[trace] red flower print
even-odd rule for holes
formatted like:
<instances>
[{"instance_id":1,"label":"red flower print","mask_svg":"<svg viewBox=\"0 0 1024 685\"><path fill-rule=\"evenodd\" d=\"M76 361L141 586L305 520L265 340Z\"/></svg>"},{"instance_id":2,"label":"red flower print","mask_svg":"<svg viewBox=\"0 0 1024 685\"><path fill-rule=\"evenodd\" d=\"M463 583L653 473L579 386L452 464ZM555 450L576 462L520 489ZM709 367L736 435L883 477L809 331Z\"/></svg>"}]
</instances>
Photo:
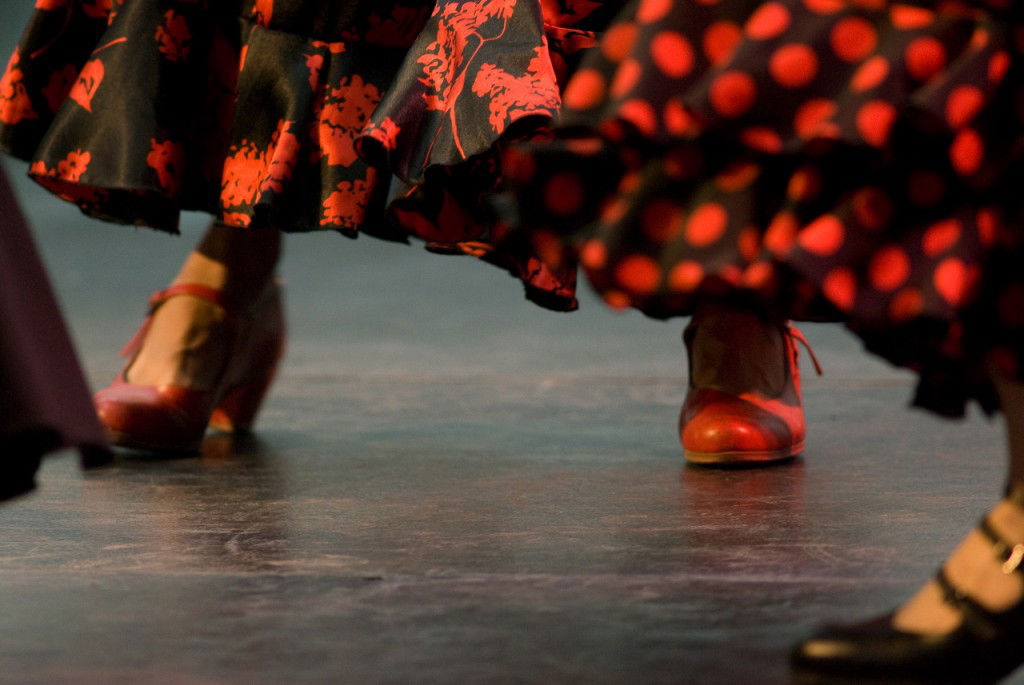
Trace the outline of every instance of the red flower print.
<instances>
[{"instance_id":1,"label":"red flower print","mask_svg":"<svg viewBox=\"0 0 1024 685\"><path fill-rule=\"evenodd\" d=\"M265 179L260 188L261 194L269 190L279 194L282 190L284 182L291 178L297 161L300 144L298 138L289 130L294 122L288 121L281 121L274 135L267 155L268 165Z\"/></svg>"},{"instance_id":2,"label":"red flower print","mask_svg":"<svg viewBox=\"0 0 1024 685\"><path fill-rule=\"evenodd\" d=\"M266 166L266 154L257 148L255 144L247 140L243 140L240 146L234 146L230 149L235 153L226 158L223 173L221 199L223 207L229 207L252 203L263 179Z\"/></svg>"},{"instance_id":3,"label":"red flower print","mask_svg":"<svg viewBox=\"0 0 1024 685\"><path fill-rule=\"evenodd\" d=\"M225 212L221 214L220 218L223 223L232 226L241 227L245 228L250 226L252 219L250 215L242 213L229 213Z\"/></svg>"},{"instance_id":4,"label":"red flower print","mask_svg":"<svg viewBox=\"0 0 1024 685\"><path fill-rule=\"evenodd\" d=\"M67 98L70 91L76 81L78 71L75 66L69 64L59 69L52 74L46 87L42 88L42 93L51 112L56 112Z\"/></svg>"},{"instance_id":5,"label":"red flower print","mask_svg":"<svg viewBox=\"0 0 1024 685\"><path fill-rule=\"evenodd\" d=\"M528 65L526 74L517 77L492 64L483 64L471 88L476 95L489 98L489 122L496 133L501 134L509 124L521 118L532 115L542 115L553 117L557 114L560 101L556 79L545 45L535 49L536 55Z\"/></svg>"},{"instance_id":6,"label":"red flower print","mask_svg":"<svg viewBox=\"0 0 1024 685\"><path fill-rule=\"evenodd\" d=\"M159 142L155 139L151 139L151 150L146 159L147 165L156 171L160 185L172 197L177 197L180 191L184 172L184 150L181 144L170 141Z\"/></svg>"},{"instance_id":7,"label":"red flower print","mask_svg":"<svg viewBox=\"0 0 1024 685\"><path fill-rule=\"evenodd\" d=\"M284 181L290 179L295 166L300 145L298 139L290 130L294 122L281 120L267 151L260 150L251 141L243 140L241 146L232 146L233 153L224 162L221 199L224 208L258 203L262 194L267 191L281 192Z\"/></svg>"},{"instance_id":8,"label":"red flower print","mask_svg":"<svg viewBox=\"0 0 1024 685\"><path fill-rule=\"evenodd\" d=\"M68 0L36 0L35 5L36 9L45 11L50 10L57 9L66 5Z\"/></svg>"},{"instance_id":9,"label":"red flower print","mask_svg":"<svg viewBox=\"0 0 1024 685\"><path fill-rule=\"evenodd\" d=\"M69 153L65 160L58 162L56 169L56 176L66 181L74 182L78 182L87 169L91 159L91 155L88 151L77 150Z\"/></svg>"},{"instance_id":10,"label":"red flower print","mask_svg":"<svg viewBox=\"0 0 1024 685\"><path fill-rule=\"evenodd\" d=\"M47 169L43 160L32 163L29 170L31 174L39 176L53 177L70 182L78 182L87 169L91 159L91 153L79 149L71 152L52 169Z\"/></svg>"},{"instance_id":11,"label":"red flower print","mask_svg":"<svg viewBox=\"0 0 1024 685\"><path fill-rule=\"evenodd\" d=\"M256 0L253 9L253 18L260 25L265 27L269 26L273 12L273 0Z\"/></svg>"},{"instance_id":12,"label":"red flower print","mask_svg":"<svg viewBox=\"0 0 1024 685\"><path fill-rule=\"evenodd\" d=\"M156 37L160 51L169 62L183 62L188 56L192 36L185 18L172 10L165 12L163 24L157 28Z\"/></svg>"},{"instance_id":13,"label":"red flower print","mask_svg":"<svg viewBox=\"0 0 1024 685\"><path fill-rule=\"evenodd\" d=\"M400 130L400 126L393 121L390 117L385 117L385 119L378 124L370 123L363 130L362 135L369 137L375 140L388 151L392 151L396 148L398 134Z\"/></svg>"},{"instance_id":14,"label":"red flower print","mask_svg":"<svg viewBox=\"0 0 1024 685\"><path fill-rule=\"evenodd\" d=\"M105 70L102 61L98 59L93 59L86 63L79 74L75 84L70 91L69 97L91 113L91 102L104 77Z\"/></svg>"},{"instance_id":15,"label":"red flower print","mask_svg":"<svg viewBox=\"0 0 1024 685\"><path fill-rule=\"evenodd\" d=\"M463 61L464 55L470 55L467 66L476 52L468 49L471 38L475 37L480 45L497 37L485 38L479 30L492 16L507 20L512 14L515 0L481 0L481 2L447 2L440 11L437 39L426 47L423 54L417 61L423 65L423 75L418 81L429 87L424 96L428 109L447 111L452 106L462 91ZM505 33L504 21L498 35Z\"/></svg>"},{"instance_id":16,"label":"red flower print","mask_svg":"<svg viewBox=\"0 0 1024 685\"><path fill-rule=\"evenodd\" d=\"M342 77L339 87L330 89L329 95L325 98L319 121L319 138L321 151L327 158L329 165L350 166L357 158L354 142L381 99L380 91L374 84L365 82L360 75L356 74L350 77Z\"/></svg>"},{"instance_id":17,"label":"red flower print","mask_svg":"<svg viewBox=\"0 0 1024 685\"><path fill-rule=\"evenodd\" d=\"M16 47L9 61L4 74L0 81L0 122L10 125L14 125L25 119L34 119L38 117L32 106L31 102L23 82L24 74L17 66L20 61L20 53Z\"/></svg>"},{"instance_id":18,"label":"red flower print","mask_svg":"<svg viewBox=\"0 0 1024 685\"><path fill-rule=\"evenodd\" d=\"M324 59L322 55L316 54L318 55L305 55L306 59L306 65L309 71L309 82L311 89L315 91L319 82L320 73L324 63Z\"/></svg>"},{"instance_id":19,"label":"red flower print","mask_svg":"<svg viewBox=\"0 0 1024 685\"><path fill-rule=\"evenodd\" d=\"M354 229L361 225L364 219L370 191L373 184L373 168L368 170L368 176L366 180L343 181L338 184L336 189L323 203L325 211L320 223L321 226L327 226Z\"/></svg>"}]
</instances>

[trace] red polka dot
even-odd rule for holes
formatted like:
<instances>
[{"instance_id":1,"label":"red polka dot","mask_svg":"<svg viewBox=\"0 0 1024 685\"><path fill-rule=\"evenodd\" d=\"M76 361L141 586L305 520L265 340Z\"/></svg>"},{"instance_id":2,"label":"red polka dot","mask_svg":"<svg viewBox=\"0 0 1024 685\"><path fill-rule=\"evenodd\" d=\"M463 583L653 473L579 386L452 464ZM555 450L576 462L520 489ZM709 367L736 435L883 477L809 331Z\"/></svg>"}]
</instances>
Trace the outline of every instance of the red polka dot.
<instances>
[{"instance_id":1,"label":"red polka dot","mask_svg":"<svg viewBox=\"0 0 1024 685\"><path fill-rule=\"evenodd\" d=\"M763 4L750 16L745 27L747 35L752 38L764 40L774 38L781 34L789 27L791 20L790 14L784 5L778 2L769 2Z\"/></svg>"},{"instance_id":2,"label":"red polka dot","mask_svg":"<svg viewBox=\"0 0 1024 685\"><path fill-rule=\"evenodd\" d=\"M557 215L566 215L574 213L582 207L584 200L584 189L582 181L576 174L569 172L561 172L552 176L546 184L544 194L545 203L548 210Z\"/></svg>"},{"instance_id":3,"label":"red polka dot","mask_svg":"<svg viewBox=\"0 0 1024 685\"><path fill-rule=\"evenodd\" d=\"M852 309L855 302L857 291L856 277L850 269L843 267L838 267L827 274L822 283L822 294L842 311L848 311Z\"/></svg>"},{"instance_id":4,"label":"red polka dot","mask_svg":"<svg viewBox=\"0 0 1024 685\"><path fill-rule=\"evenodd\" d=\"M861 17L847 17L837 22L830 35L831 46L834 53L842 60L853 63L861 61L874 51L878 40L877 32L871 23Z\"/></svg>"},{"instance_id":5,"label":"red polka dot","mask_svg":"<svg viewBox=\"0 0 1024 685\"><path fill-rule=\"evenodd\" d=\"M988 78L994 83L998 83L1002 81L1010 65L1010 57L1007 52L1003 51L994 54L990 59L988 67Z\"/></svg>"},{"instance_id":6,"label":"red polka dot","mask_svg":"<svg viewBox=\"0 0 1024 685\"><path fill-rule=\"evenodd\" d=\"M804 139L811 139L826 129L825 124L833 117L837 110L837 106L835 102L825 99L813 99L805 102L797 109L794 122L794 129L798 136Z\"/></svg>"},{"instance_id":7,"label":"red polka dot","mask_svg":"<svg viewBox=\"0 0 1024 685\"><path fill-rule=\"evenodd\" d=\"M818 195L822 186L821 174L814 167L804 167L799 169L791 176L787 189L787 195L791 200L799 202L805 202L811 200Z\"/></svg>"},{"instance_id":8,"label":"red polka dot","mask_svg":"<svg viewBox=\"0 0 1024 685\"><path fill-rule=\"evenodd\" d=\"M769 62L769 71L775 81L786 88L796 88L804 86L811 82L817 74L818 68L818 60L814 52L809 46L802 44L791 44L780 47L772 55Z\"/></svg>"},{"instance_id":9,"label":"red polka dot","mask_svg":"<svg viewBox=\"0 0 1024 685\"><path fill-rule=\"evenodd\" d=\"M877 188L868 187L861 189L854 194L851 202L853 214L859 224L869 230L878 230L885 226L890 221L893 209L891 200L887 194Z\"/></svg>"},{"instance_id":10,"label":"red polka dot","mask_svg":"<svg viewBox=\"0 0 1024 685\"><path fill-rule=\"evenodd\" d=\"M906 67L908 72L912 77L922 81L927 80L939 73L946 65L946 51L944 45L936 38L929 36L915 38L907 47L905 53Z\"/></svg>"},{"instance_id":11,"label":"red polka dot","mask_svg":"<svg viewBox=\"0 0 1024 685\"><path fill-rule=\"evenodd\" d=\"M769 262L757 262L747 267L743 274L742 280L745 285L751 288L762 289L774 281L774 266Z\"/></svg>"},{"instance_id":12,"label":"red polka dot","mask_svg":"<svg viewBox=\"0 0 1024 685\"><path fill-rule=\"evenodd\" d=\"M671 290L675 292L692 292L699 286L704 276L704 270L700 263L690 260L685 260L677 264L670 270L668 278L668 285Z\"/></svg>"},{"instance_id":13,"label":"red polka dot","mask_svg":"<svg viewBox=\"0 0 1024 685\"><path fill-rule=\"evenodd\" d=\"M731 55L735 47L742 38L742 29L735 23L728 21L717 21L709 26L704 35L702 45L705 56L714 65L721 63Z\"/></svg>"},{"instance_id":14,"label":"red polka dot","mask_svg":"<svg viewBox=\"0 0 1024 685\"><path fill-rule=\"evenodd\" d=\"M926 256L934 258L952 247L959 240L961 233L961 223L955 219L948 219L934 224L927 228L922 238L922 249Z\"/></svg>"},{"instance_id":15,"label":"red polka dot","mask_svg":"<svg viewBox=\"0 0 1024 685\"><path fill-rule=\"evenodd\" d=\"M989 43L990 35L988 31L981 27L975 29L970 40L970 45L973 50L981 50Z\"/></svg>"},{"instance_id":16,"label":"red polka dot","mask_svg":"<svg viewBox=\"0 0 1024 685\"><path fill-rule=\"evenodd\" d=\"M696 132L696 121L684 106L678 100L673 98L666 103L663 112L663 122L666 130L670 133L677 136L682 136Z\"/></svg>"},{"instance_id":17,"label":"red polka dot","mask_svg":"<svg viewBox=\"0 0 1024 685\"><path fill-rule=\"evenodd\" d=\"M874 255L869 264L869 280L874 288L882 292L894 291L905 283L910 273L910 260L904 251L896 246L888 246L881 249Z\"/></svg>"},{"instance_id":18,"label":"red polka dot","mask_svg":"<svg viewBox=\"0 0 1024 685\"><path fill-rule=\"evenodd\" d=\"M890 302L889 307L889 315L891 319L897 322L905 321L914 317L921 313L924 303L924 299L922 294L917 288L905 288L895 295Z\"/></svg>"},{"instance_id":19,"label":"red polka dot","mask_svg":"<svg viewBox=\"0 0 1024 685\"><path fill-rule=\"evenodd\" d=\"M593 69L581 69L570 80L563 95L563 102L568 108L583 110L594 107L603 101L605 93L605 82L603 76L597 71Z\"/></svg>"},{"instance_id":20,"label":"red polka dot","mask_svg":"<svg viewBox=\"0 0 1024 685\"><path fill-rule=\"evenodd\" d=\"M984 155L984 144L979 134L971 129L963 129L955 138L950 148L950 159L955 170L962 175L970 175L976 173L981 166Z\"/></svg>"},{"instance_id":21,"label":"red polka dot","mask_svg":"<svg viewBox=\"0 0 1024 685\"><path fill-rule=\"evenodd\" d=\"M568 139L564 141L565 148L579 156L592 156L601 152L604 148L604 144L601 139L594 137Z\"/></svg>"},{"instance_id":22,"label":"red polka dot","mask_svg":"<svg viewBox=\"0 0 1024 685\"><path fill-rule=\"evenodd\" d=\"M632 299L625 293L618 290L610 289L603 293L602 298L607 306L616 310L622 310L628 308L632 303Z\"/></svg>"},{"instance_id":23,"label":"red polka dot","mask_svg":"<svg viewBox=\"0 0 1024 685\"><path fill-rule=\"evenodd\" d=\"M737 241L738 248L741 256L748 262L753 261L757 257L760 252L760 247L761 240L757 229L751 227L747 227L740 232Z\"/></svg>"},{"instance_id":24,"label":"red polka dot","mask_svg":"<svg viewBox=\"0 0 1024 685\"><path fill-rule=\"evenodd\" d=\"M657 130L657 117L652 105L647 100L639 99L632 99L619 106L619 116L626 121L634 125L639 132L645 135L650 136L654 135Z\"/></svg>"},{"instance_id":25,"label":"red polka dot","mask_svg":"<svg viewBox=\"0 0 1024 685\"><path fill-rule=\"evenodd\" d=\"M932 11L924 8L907 5L894 5L890 10L890 22L896 28L902 30L912 30L926 27L934 21L936 15Z\"/></svg>"},{"instance_id":26,"label":"red polka dot","mask_svg":"<svg viewBox=\"0 0 1024 685\"><path fill-rule=\"evenodd\" d=\"M687 241L695 247L704 247L718 240L726 230L728 223L728 213L722 205L710 202L701 205L692 212L686 224L685 236Z\"/></svg>"},{"instance_id":27,"label":"red polka dot","mask_svg":"<svg viewBox=\"0 0 1024 685\"><path fill-rule=\"evenodd\" d=\"M665 30L659 33L651 40L650 49L653 62L662 73L672 78L681 78L690 72L694 63L694 53L688 41L680 33Z\"/></svg>"},{"instance_id":28,"label":"red polka dot","mask_svg":"<svg viewBox=\"0 0 1024 685\"><path fill-rule=\"evenodd\" d=\"M945 192L945 182L940 174L930 171L921 170L911 173L908 180L908 197L913 204L920 207L932 207L940 202Z\"/></svg>"},{"instance_id":29,"label":"red polka dot","mask_svg":"<svg viewBox=\"0 0 1024 685\"><path fill-rule=\"evenodd\" d=\"M664 199L657 199L650 202L644 209L642 215L642 223L645 233L650 240L657 243L666 243L682 230L684 222L683 212L675 203Z\"/></svg>"},{"instance_id":30,"label":"red polka dot","mask_svg":"<svg viewBox=\"0 0 1024 685\"><path fill-rule=\"evenodd\" d=\"M561 268L564 258L564 250L562 242L553 234L546 231L536 230L530 233L530 241L533 247L534 251L544 264L554 269Z\"/></svg>"},{"instance_id":31,"label":"red polka dot","mask_svg":"<svg viewBox=\"0 0 1024 685\"><path fill-rule=\"evenodd\" d=\"M636 85L640 78L642 73L642 67L636 60L628 59L621 63L615 73L610 89L612 96L620 98L629 92Z\"/></svg>"},{"instance_id":32,"label":"red polka dot","mask_svg":"<svg viewBox=\"0 0 1024 685\"><path fill-rule=\"evenodd\" d=\"M604 243L596 239L591 239L586 242L580 251L580 261L586 268L594 270L599 270L605 267L607 260L607 251Z\"/></svg>"},{"instance_id":33,"label":"red polka dot","mask_svg":"<svg viewBox=\"0 0 1024 685\"><path fill-rule=\"evenodd\" d=\"M857 70L851 79L851 88L856 92L864 92L876 88L888 77L890 68L889 63L883 56L876 56L863 63Z\"/></svg>"},{"instance_id":34,"label":"red polka dot","mask_svg":"<svg viewBox=\"0 0 1024 685\"><path fill-rule=\"evenodd\" d=\"M976 221L979 239L984 246L992 245L996 239L998 221L995 211L988 209L982 209L977 214Z\"/></svg>"},{"instance_id":35,"label":"red polka dot","mask_svg":"<svg viewBox=\"0 0 1024 685\"><path fill-rule=\"evenodd\" d=\"M815 220L800 232L798 236L798 243L803 250L820 257L830 256L838 252L845 239L845 229L841 221L835 215L824 215Z\"/></svg>"},{"instance_id":36,"label":"red polka dot","mask_svg":"<svg viewBox=\"0 0 1024 685\"><path fill-rule=\"evenodd\" d=\"M845 2L842 0L804 0L804 4L807 9L818 14L831 14L839 11L845 8Z\"/></svg>"},{"instance_id":37,"label":"red polka dot","mask_svg":"<svg viewBox=\"0 0 1024 685\"><path fill-rule=\"evenodd\" d=\"M715 178L716 185L721 189L727 192L735 192L749 186L760 175L761 169L757 164L750 162L737 162L732 164L721 172Z\"/></svg>"},{"instance_id":38,"label":"red polka dot","mask_svg":"<svg viewBox=\"0 0 1024 685\"><path fill-rule=\"evenodd\" d=\"M750 148L758 151L772 154L776 154L782 151L783 145L782 139L776 131L769 127L750 127L742 131L739 135L741 141Z\"/></svg>"},{"instance_id":39,"label":"red polka dot","mask_svg":"<svg viewBox=\"0 0 1024 685\"><path fill-rule=\"evenodd\" d=\"M720 115L728 117L738 117L750 109L757 97L757 90L755 81L750 75L739 71L731 71L722 74L715 79L710 88L709 97L711 105Z\"/></svg>"},{"instance_id":40,"label":"red polka dot","mask_svg":"<svg viewBox=\"0 0 1024 685\"><path fill-rule=\"evenodd\" d=\"M881 147L887 143L890 130L896 118L896 110L891 104L882 100L874 100L863 105L858 111L856 117L856 128L865 141L874 146Z\"/></svg>"},{"instance_id":41,"label":"red polka dot","mask_svg":"<svg viewBox=\"0 0 1024 685\"><path fill-rule=\"evenodd\" d=\"M652 293L656 290L661 278L660 268L653 258L643 255L630 255L622 260L615 268L615 279L620 286L630 292L641 295L647 295Z\"/></svg>"},{"instance_id":42,"label":"red polka dot","mask_svg":"<svg viewBox=\"0 0 1024 685\"><path fill-rule=\"evenodd\" d=\"M609 28L602 39L600 49L607 59L614 62L618 62L626 58L632 49L634 44L637 31L635 24L627 22L615 24Z\"/></svg>"},{"instance_id":43,"label":"red polka dot","mask_svg":"<svg viewBox=\"0 0 1024 685\"><path fill-rule=\"evenodd\" d=\"M607 225L615 224L621 220L627 214L631 207L630 201L619 199L604 203L599 213L599 217L601 222Z\"/></svg>"},{"instance_id":44,"label":"red polka dot","mask_svg":"<svg viewBox=\"0 0 1024 685\"><path fill-rule=\"evenodd\" d=\"M670 11L673 4L673 0L641 0L637 13L637 20L642 23L651 23L659 20L666 16Z\"/></svg>"},{"instance_id":45,"label":"red polka dot","mask_svg":"<svg viewBox=\"0 0 1024 685\"><path fill-rule=\"evenodd\" d=\"M764 247L776 255L784 255L792 249L800 226L798 221L794 215L788 212L782 212L776 215L765 231L764 240Z\"/></svg>"},{"instance_id":46,"label":"red polka dot","mask_svg":"<svg viewBox=\"0 0 1024 685\"><path fill-rule=\"evenodd\" d=\"M950 305L955 307L960 305L966 296L968 285L968 270L961 260L953 256L942 261L935 270L933 281L935 287L938 292Z\"/></svg>"}]
</instances>

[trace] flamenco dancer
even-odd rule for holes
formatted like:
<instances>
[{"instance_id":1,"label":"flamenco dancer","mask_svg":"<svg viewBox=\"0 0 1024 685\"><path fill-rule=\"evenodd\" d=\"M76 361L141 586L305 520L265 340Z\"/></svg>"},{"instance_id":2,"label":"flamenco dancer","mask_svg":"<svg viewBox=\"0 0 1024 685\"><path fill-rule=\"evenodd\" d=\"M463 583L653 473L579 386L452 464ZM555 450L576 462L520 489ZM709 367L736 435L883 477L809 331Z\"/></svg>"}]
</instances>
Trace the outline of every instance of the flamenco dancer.
<instances>
[{"instance_id":1,"label":"flamenco dancer","mask_svg":"<svg viewBox=\"0 0 1024 685\"><path fill-rule=\"evenodd\" d=\"M959 416L972 398L989 412L1001 411L1007 424L1009 466L1005 494L917 594L888 615L866 623L828 629L797 646L791 659L801 682L836 682L843 677L878 682L992 682L1024 662L1024 255L1024 213L1018 179L1024 178L1024 5L1000 0L907 4L870 0L695 0L639 0L616 18L565 88L563 118L554 140L521 147L505 157L523 228L517 240L538 246L553 242L575 248L592 283L613 306L633 306L654 317L695 315L694 343L706 333L701 316L710 307L780 332L789 350L786 319L841 319L864 340L869 350L920 374L915 403L945 416Z\"/></svg>"},{"instance_id":2,"label":"flamenco dancer","mask_svg":"<svg viewBox=\"0 0 1024 685\"><path fill-rule=\"evenodd\" d=\"M500 156L509 142L542 137L559 111L563 85L622 5L600 0L400 0L338 3L321 0L236 0L230 3L184 0L61 0L41 2L0 83L0 147L30 162L34 180L97 218L176 232L181 209L206 210L216 220L167 288L151 297L148 318L125 350L129 361L115 383L95 395L97 410L115 444L151 450L195 450L208 425L229 431L250 428L272 377L285 340L281 300L274 278L283 232L331 230L353 238L362 233L389 240L421 239L434 252L471 254L504 268L524 284L528 299L557 312L575 309L576 258L556 242L516 245L488 201L500 184ZM737 462L783 460L801 451L804 431L791 329L709 305L688 334L693 391L683 411L684 447L691 460Z\"/></svg>"}]
</instances>

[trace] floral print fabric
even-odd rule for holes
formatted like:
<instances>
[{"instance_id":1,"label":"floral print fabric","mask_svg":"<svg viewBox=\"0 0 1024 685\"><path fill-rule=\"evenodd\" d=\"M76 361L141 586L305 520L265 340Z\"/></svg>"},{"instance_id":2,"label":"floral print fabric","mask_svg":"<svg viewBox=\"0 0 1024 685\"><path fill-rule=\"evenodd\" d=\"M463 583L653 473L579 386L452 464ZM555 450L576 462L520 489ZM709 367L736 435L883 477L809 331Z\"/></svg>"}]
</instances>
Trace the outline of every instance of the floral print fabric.
<instances>
[{"instance_id":1,"label":"floral print fabric","mask_svg":"<svg viewBox=\"0 0 1024 685\"><path fill-rule=\"evenodd\" d=\"M922 373L917 402L944 414L959 415L969 397L994 406L986 364L1019 379L1024 372L1024 294L1022 205L1018 179L1022 178L1024 9L1016 2L891 3L878 0L637 0L612 23L565 88L563 118L556 139L519 148L506 156L507 179L515 190L520 224L534 231L515 233L557 268L563 253L551 245L569 244L578 253L591 281L611 306L634 306L657 318L688 314L699 297L736 297L794 318L844 320L878 353Z\"/></svg>"},{"instance_id":2,"label":"floral print fabric","mask_svg":"<svg viewBox=\"0 0 1024 685\"><path fill-rule=\"evenodd\" d=\"M574 309L575 268L552 271L527 248L497 252L492 244L502 228L482 198L500 185L500 149L509 139L532 137L558 114L561 85L583 49L596 43L596 30L614 14L592 0L404 0L329 2L322 0L36 0L37 9L0 82L0 147L31 162L30 173L40 184L98 218L176 231L180 210L205 210L226 224L247 228L275 227L287 231L334 230L353 237L362 232L390 240L425 239L434 251L478 254L522 279L532 300L555 309Z\"/></svg>"}]
</instances>

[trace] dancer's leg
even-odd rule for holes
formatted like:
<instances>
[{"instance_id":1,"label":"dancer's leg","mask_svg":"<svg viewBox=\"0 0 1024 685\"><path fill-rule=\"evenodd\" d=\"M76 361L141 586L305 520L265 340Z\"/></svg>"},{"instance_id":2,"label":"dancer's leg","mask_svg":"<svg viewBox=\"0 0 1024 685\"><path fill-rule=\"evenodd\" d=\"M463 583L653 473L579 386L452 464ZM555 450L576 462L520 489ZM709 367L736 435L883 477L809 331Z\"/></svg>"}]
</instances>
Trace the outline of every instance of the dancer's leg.
<instances>
[{"instance_id":1,"label":"dancer's leg","mask_svg":"<svg viewBox=\"0 0 1024 685\"><path fill-rule=\"evenodd\" d=\"M1001 561L993 554L991 541L975 529L969 534L946 562L946 572L953 585L988 609L998 612L1006 609L1020 601L1024 593L1024 583L1018 573L1003 573ZM895 614L894 623L896 627L909 632L928 633L946 633L956 627L963 618L958 610L942 599L942 593L936 581L931 581ZM1009 453L1008 483L1011 488L1024 488L1024 384L997 378L995 382L1006 421ZM1012 544L1024 542L1024 511L1017 505L1002 499L989 514L991 525L1002 538Z\"/></svg>"},{"instance_id":2,"label":"dancer's leg","mask_svg":"<svg viewBox=\"0 0 1024 685\"><path fill-rule=\"evenodd\" d=\"M214 383L228 353L228 339L221 334L224 311L205 300L185 296L171 298L157 310L139 352L129 370L128 381L142 385L170 385L206 390ZM226 308L234 312L242 309L259 295L272 277L281 253L281 233L276 230L247 230L214 224L207 232L182 266L172 284L199 284L220 291Z\"/></svg>"}]
</instances>

